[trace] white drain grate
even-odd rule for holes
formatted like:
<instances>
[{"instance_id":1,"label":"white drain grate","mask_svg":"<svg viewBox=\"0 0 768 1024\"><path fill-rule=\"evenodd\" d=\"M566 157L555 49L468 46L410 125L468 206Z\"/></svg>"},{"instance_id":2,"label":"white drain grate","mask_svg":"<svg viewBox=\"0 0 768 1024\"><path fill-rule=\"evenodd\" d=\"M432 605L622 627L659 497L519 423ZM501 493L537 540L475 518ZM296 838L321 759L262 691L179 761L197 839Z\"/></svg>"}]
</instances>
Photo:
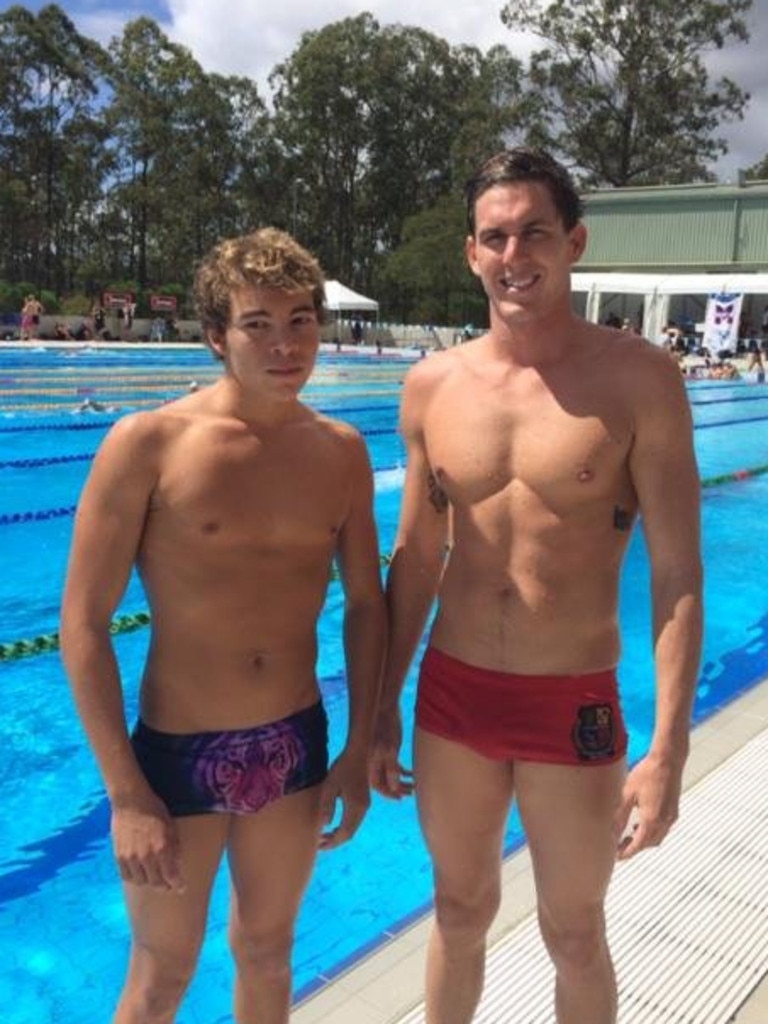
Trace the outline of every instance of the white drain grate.
<instances>
[{"instance_id":1,"label":"white drain grate","mask_svg":"<svg viewBox=\"0 0 768 1024\"><path fill-rule=\"evenodd\" d=\"M607 902L609 937L620 985L620 1024L727 1024L768 970L768 734L765 730L683 797L681 818L661 848L617 867ZM474 1024L553 1024L553 971L541 943L534 916L501 939L489 952L484 993ZM396 1024L424 1024L424 1009L420 1004Z\"/></svg>"}]
</instances>

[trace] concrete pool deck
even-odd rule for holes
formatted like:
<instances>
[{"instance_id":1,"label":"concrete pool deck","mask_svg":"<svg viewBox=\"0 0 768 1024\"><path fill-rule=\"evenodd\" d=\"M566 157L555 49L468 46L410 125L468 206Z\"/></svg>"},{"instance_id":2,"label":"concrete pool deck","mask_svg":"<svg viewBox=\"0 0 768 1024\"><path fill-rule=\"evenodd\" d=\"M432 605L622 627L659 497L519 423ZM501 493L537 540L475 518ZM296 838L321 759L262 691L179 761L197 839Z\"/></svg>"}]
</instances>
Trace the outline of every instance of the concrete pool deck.
<instances>
[{"instance_id":1,"label":"concrete pool deck","mask_svg":"<svg viewBox=\"0 0 768 1024\"><path fill-rule=\"evenodd\" d=\"M681 818L663 846L617 868L607 906L620 990L619 1024L678 1024L768 1024L768 827L768 680L763 681L693 730L690 756L686 768ZM532 875L526 849L505 861L503 903L490 937L485 996L475 1018L479 1024L552 1024L551 975L535 929ZM423 984L426 943L432 920L430 914L294 1009L293 1024L420 1024L423 1020ZM686 905L683 890L701 891L692 857L685 854L687 849L707 852L709 863L702 866L708 881L719 877L729 892L719 893L715 914L710 906ZM639 912L631 897L641 891L653 902L653 909L646 905L645 932L615 944L612 921L619 927ZM686 936L652 935L657 921L664 923L660 931L691 931L691 922L702 913L712 949L703 952ZM683 1000L685 1015L645 998L665 973L663 985L668 1004ZM733 806L731 835L716 836L717 823L726 819L728 806ZM742 847L741 836L753 845L735 862L727 857L734 847ZM519 999L526 1001L521 1013L510 1013L510 1004L520 1007ZM631 978L641 964L646 979ZM746 923L738 918L740 911L752 915ZM707 1009L695 1010L697 1000Z\"/></svg>"}]
</instances>

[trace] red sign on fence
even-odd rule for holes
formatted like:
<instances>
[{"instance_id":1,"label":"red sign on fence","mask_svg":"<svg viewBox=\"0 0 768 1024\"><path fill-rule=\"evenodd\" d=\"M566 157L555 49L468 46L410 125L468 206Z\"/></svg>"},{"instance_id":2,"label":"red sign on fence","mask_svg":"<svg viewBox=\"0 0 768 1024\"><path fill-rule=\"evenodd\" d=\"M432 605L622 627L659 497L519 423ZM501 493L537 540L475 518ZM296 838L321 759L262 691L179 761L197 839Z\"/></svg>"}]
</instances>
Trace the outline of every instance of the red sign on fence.
<instances>
[{"instance_id":1,"label":"red sign on fence","mask_svg":"<svg viewBox=\"0 0 768 1024\"><path fill-rule=\"evenodd\" d=\"M150 299L150 307L152 311L159 312L171 312L175 313L177 308L177 299L175 295L151 294Z\"/></svg>"},{"instance_id":2,"label":"red sign on fence","mask_svg":"<svg viewBox=\"0 0 768 1024\"><path fill-rule=\"evenodd\" d=\"M124 308L133 302L133 297L132 293L104 292L102 299L102 304L105 309L119 309Z\"/></svg>"}]
</instances>

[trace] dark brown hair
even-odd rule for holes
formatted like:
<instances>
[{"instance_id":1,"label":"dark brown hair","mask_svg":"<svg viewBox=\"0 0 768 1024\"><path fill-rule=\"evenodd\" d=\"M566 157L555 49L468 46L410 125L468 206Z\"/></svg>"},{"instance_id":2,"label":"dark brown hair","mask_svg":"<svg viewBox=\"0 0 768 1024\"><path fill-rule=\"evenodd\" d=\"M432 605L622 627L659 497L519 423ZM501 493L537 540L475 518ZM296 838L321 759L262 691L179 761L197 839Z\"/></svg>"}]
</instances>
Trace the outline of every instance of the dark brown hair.
<instances>
[{"instance_id":1,"label":"dark brown hair","mask_svg":"<svg viewBox=\"0 0 768 1024\"><path fill-rule=\"evenodd\" d=\"M467 208L467 222L470 235L475 234L475 209L478 198L489 189L498 185L532 181L541 183L547 187L565 228L570 232L583 217L583 203L567 169L542 149L522 146L500 152L488 159L468 181L464 189Z\"/></svg>"}]
</instances>

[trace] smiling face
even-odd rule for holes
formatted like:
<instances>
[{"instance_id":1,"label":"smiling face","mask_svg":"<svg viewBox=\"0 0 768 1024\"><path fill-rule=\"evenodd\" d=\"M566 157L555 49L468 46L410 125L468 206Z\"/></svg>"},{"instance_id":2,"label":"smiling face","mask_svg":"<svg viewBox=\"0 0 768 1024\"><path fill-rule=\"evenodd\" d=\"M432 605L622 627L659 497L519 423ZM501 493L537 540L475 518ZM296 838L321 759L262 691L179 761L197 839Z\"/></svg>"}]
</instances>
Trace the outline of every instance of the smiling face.
<instances>
[{"instance_id":1,"label":"smiling face","mask_svg":"<svg viewBox=\"0 0 768 1024\"><path fill-rule=\"evenodd\" d=\"M295 399L312 373L318 352L320 339L319 318L310 290L289 291L268 287L246 286L232 292L229 322L223 334L213 333L210 337L211 347L224 361L228 373L244 390L280 401Z\"/></svg>"},{"instance_id":2,"label":"smiling face","mask_svg":"<svg viewBox=\"0 0 768 1024\"><path fill-rule=\"evenodd\" d=\"M547 186L536 181L495 184L477 198L474 209L475 233L467 239L466 252L470 268L480 278L489 300L492 324L499 319L509 326L523 325L570 309L570 269L583 253L586 242L586 231L581 221L568 232L565 227Z\"/></svg>"}]
</instances>

